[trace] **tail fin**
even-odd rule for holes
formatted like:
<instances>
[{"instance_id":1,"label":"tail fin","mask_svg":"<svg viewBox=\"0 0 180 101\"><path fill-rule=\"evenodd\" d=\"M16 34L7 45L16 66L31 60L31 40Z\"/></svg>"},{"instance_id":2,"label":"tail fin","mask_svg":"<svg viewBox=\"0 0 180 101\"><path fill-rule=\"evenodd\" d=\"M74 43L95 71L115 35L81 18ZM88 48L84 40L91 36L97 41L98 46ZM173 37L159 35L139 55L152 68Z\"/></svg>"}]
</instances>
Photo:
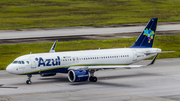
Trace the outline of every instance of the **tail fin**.
<instances>
[{"instance_id":1,"label":"tail fin","mask_svg":"<svg viewBox=\"0 0 180 101\"><path fill-rule=\"evenodd\" d=\"M147 25L144 30L136 41L133 46L129 47L132 48L152 48L153 43L156 31L157 24L158 18L152 18Z\"/></svg>"}]
</instances>

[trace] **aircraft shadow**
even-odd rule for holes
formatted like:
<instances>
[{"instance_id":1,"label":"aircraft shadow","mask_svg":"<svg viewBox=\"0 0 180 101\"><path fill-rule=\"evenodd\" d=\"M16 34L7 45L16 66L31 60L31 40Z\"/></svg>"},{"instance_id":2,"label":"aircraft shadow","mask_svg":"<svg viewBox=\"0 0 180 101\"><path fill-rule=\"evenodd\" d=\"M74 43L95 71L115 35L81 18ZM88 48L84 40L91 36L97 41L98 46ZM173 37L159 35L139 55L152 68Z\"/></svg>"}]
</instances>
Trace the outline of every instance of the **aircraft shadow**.
<instances>
[{"instance_id":1,"label":"aircraft shadow","mask_svg":"<svg viewBox=\"0 0 180 101\"><path fill-rule=\"evenodd\" d=\"M162 74L150 73L136 73L138 74L133 74L123 75L109 76L98 77L98 80L108 79L112 79L125 78L139 77L146 76L158 76Z\"/></svg>"},{"instance_id":2,"label":"aircraft shadow","mask_svg":"<svg viewBox=\"0 0 180 101\"><path fill-rule=\"evenodd\" d=\"M61 75L49 77L39 77L38 81L39 80L40 81L33 82L33 78L32 80L32 84L40 84L44 83L43 84L56 82L59 83L70 83L68 84L76 86L83 85L101 85L108 86L123 87L139 87L137 86L129 85L125 84L113 83L105 82L105 80L115 79L126 78L131 78L145 76L161 76L161 74L149 73L140 73L136 74L124 75L108 76L98 77L97 76L98 80L97 82L91 82L87 81L83 82L71 82L73 83L69 82L69 81L66 74L65 77L63 74L63 76ZM18 83L12 85L26 85L25 81L24 83ZM101 81L102 80L104 81Z\"/></svg>"},{"instance_id":3,"label":"aircraft shadow","mask_svg":"<svg viewBox=\"0 0 180 101\"><path fill-rule=\"evenodd\" d=\"M113 83L99 81L95 82L91 82L87 81L88 82L79 82L71 83L70 85L78 86L85 85L94 85L107 86L120 87L128 87L126 88L134 87L132 88L136 87L138 86L136 86L125 84L114 83L112 82Z\"/></svg>"},{"instance_id":4,"label":"aircraft shadow","mask_svg":"<svg viewBox=\"0 0 180 101\"><path fill-rule=\"evenodd\" d=\"M59 76L57 77L50 77L46 78L48 77L42 77L38 79L41 80L48 80L49 82L49 80L53 82L69 82L68 78L67 77L63 77Z\"/></svg>"}]
</instances>

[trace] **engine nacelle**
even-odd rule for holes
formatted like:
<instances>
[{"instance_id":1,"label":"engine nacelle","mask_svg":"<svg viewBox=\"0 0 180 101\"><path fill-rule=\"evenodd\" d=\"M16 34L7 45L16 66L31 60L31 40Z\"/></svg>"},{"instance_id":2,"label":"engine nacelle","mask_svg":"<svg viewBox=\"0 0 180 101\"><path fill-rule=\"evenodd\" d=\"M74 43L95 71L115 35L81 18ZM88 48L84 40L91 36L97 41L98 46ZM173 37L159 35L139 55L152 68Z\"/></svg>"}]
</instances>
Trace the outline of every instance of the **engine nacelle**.
<instances>
[{"instance_id":1,"label":"engine nacelle","mask_svg":"<svg viewBox=\"0 0 180 101\"><path fill-rule=\"evenodd\" d=\"M89 74L87 70L70 70L68 73L68 78L70 82L76 82L87 81L89 77Z\"/></svg>"},{"instance_id":2,"label":"engine nacelle","mask_svg":"<svg viewBox=\"0 0 180 101\"><path fill-rule=\"evenodd\" d=\"M51 76L55 76L57 74L55 73L41 73L40 76L42 77Z\"/></svg>"}]
</instances>

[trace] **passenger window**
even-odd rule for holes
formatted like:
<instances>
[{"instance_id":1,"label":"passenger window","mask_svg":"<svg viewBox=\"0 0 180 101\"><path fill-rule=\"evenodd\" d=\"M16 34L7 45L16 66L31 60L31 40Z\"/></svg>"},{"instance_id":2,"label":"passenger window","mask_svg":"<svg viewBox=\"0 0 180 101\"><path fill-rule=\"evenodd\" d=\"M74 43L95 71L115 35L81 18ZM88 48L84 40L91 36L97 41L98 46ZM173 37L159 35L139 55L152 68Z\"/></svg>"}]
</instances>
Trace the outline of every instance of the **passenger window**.
<instances>
[{"instance_id":1,"label":"passenger window","mask_svg":"<svg viewBox=\"0 0 180 101\"><path fill-rule=\"evenodd\" d=\"M22 61L22 64L24 64L24 61Z\"/></svg>"}]
</instances>

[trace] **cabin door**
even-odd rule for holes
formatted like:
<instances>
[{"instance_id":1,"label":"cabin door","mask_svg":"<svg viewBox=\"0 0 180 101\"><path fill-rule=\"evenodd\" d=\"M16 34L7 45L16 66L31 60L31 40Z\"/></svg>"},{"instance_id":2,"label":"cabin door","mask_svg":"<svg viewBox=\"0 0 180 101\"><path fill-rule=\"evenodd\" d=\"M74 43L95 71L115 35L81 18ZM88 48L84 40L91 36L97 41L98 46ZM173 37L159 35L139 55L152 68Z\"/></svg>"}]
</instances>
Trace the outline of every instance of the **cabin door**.
<instances>
[{"instance_id":1,"label":"cabin door","mask_svg":"<svg viewBox=\"0 0 180 101\"><path fill-rule=\"evenodd\" d=\"M29 58L31 59L31 69L32 71L36 71L40 70L40 67L38 67L38 58L33 57Z\"/></svg>"},{"instance_id":2,"label":"cabin door","mask_svg":"<svg viewBox=\"0 0 180 101\"><path fill-rule=\"evenodd\" d=\"M136 50L133 50L133 61L137 61L137 54Z\"/></svg>"}]
</instances>

